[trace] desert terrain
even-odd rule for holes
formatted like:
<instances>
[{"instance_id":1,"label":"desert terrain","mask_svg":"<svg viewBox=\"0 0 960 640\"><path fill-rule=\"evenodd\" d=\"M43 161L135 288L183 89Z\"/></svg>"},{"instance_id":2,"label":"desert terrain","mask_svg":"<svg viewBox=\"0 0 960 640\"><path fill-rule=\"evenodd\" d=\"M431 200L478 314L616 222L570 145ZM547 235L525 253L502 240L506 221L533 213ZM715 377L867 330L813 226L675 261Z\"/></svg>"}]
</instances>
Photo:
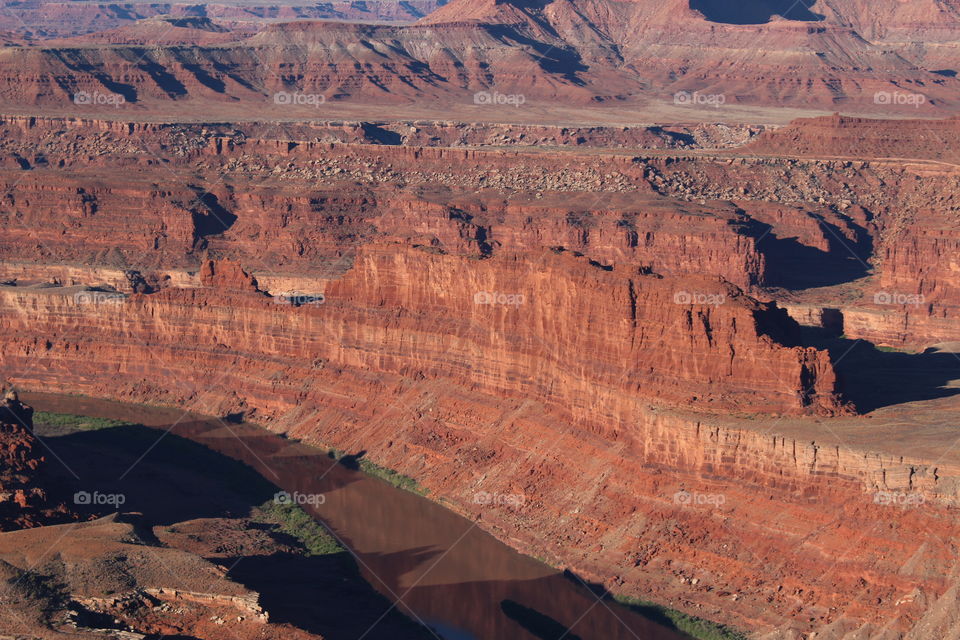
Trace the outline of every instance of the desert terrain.
<instances>
[{"instance_id":1,"label":"desert terrain","mask_svg":"<svg viewBox=\"0 0 960 640\"><path fill-rule=\"evenodd\" d=\"M0 380L9 391L0 458L0 558L8 587L0 637L121 637L248 638L706 638L881 640L960 638L960 311L960 4L954 1L758 0L735 6L710 0L502 0L377 2L317 4L4 3L0 21ZM322 489L338 509L276 512L271 491L289 489L272 468L308 449L274 450L268 435L312 449L289 478L366 471L423 495L377 500L442 508L539 565L509 556L510 571L486 581L460 548L501 550L472 536L367 538L343 525L389 507L350 504L354 480ZM113 495L140 496L172 483L180 497L149 506L77 505L74 495L93 482ZM231 447L177 426L205 421L247 434ZM454 605L430 609L438 597L460 603L478 596L496 603L489 616ZM379 562L389 554L404 570L378 581ZM412 574L434 589L401 595ZM193 476L205 498L187 498ZM292 574L303 592L277 585Z\"/></svg>"}]
</instances>

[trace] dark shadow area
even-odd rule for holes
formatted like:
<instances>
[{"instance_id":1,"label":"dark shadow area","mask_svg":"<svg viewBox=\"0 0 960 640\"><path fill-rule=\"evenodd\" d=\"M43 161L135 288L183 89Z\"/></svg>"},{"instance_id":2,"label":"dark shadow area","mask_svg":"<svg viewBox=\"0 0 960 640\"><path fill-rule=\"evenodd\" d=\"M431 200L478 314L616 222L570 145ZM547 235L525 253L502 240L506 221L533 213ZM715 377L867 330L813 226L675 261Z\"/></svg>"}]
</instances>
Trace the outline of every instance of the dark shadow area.
<instances>
[{"instance_id":1,"label":"dark shadow area","mask_svg":"<svg viewBox=\"0 0 960 640\"><path fill-rule=\"evenodd\" d=\"M564 569L562 573L563 578L570 582L578 588L585 588L599 598L602 599L609 597L609 592L606 587L601 584L588 581L569 569Z\"/></svg>"},{"instance_id":2,"label":"dark shadow area","mask_svg":"<svg viewBox=\"0 0 960 640\"><path fill-rule=\"evenodd\" d=\"M240 424L244 422L245 412L234 412L226 414L223 418L224 421L229 423L236 424Z\"/></svg>"},{"instance_id":3,"label":"dark shadow area","mask_svg":"<svg viewBox=\"0 0 960 640\"><path fill-rule=\"evenodd\" d=\"M485 29L493 36L509 47L518 46L531 48L531 55L539 66L546 72L562 76L571 83L582 87L587 83L576 74L588 71L589 67L583 63L581 56L576 50L557 47L533 39L521 34L514 28L508 25L485 25ZM540 25L555 35L559 35L545 22L541 22Z\"/></svg>"},{"instance_id":4,"label":"dark shadow area","mask_svg":"<svg viewBox=\"0 0 960 640\"><path fill-rule=\"evenodd\" d=\"M230 567L229 578L261 594L260 604L270 613L271 623L288 623L329 640L355 640L360 637L376 640L413 640L434 638L427 630L404 615L385 597L375 590L364 580L352 556L347 552L306 557L293 554L280 554L229 559L221 562L226 567Z\"/></svg>"},{"instance_id":5,"label":"dark shadow area","mask_svg":"<svg viewBox=\"0 0 960 640\"><path fill-rule=\"evenodd\" d=\"M946 388L950 381L960 379L960 357L952 353L938 352L910 353L884 349L862 340L852 340L836 334L836 330L802 327L803 343L828 351L836 369L843 397L854 405L859 412L864 413L883 407L918 401L949 397L960 394L960 388Z\"/></svg>"},{"instance_id":6,"label":"dark shadow area","mask_svg":"<svg viewBox=\"0 0 960 640\"><path fill-rule=\"evenodd\" d=\"M155 290L153 287L147 280L140 271L131 269L124 272L124 275L132 292L144 294L151 293Z\"/></svg>"},{"instance_id":7,"label":"dark shadow area","mask_svg":"<svg viewBox=\"0 0 960 640\"><path fill-rule=\"evenodd\" d=\"M136 56L140 61L137 67L149 75L154 82L172 99L182 98L188 95L188 90L180 81L163 66L147 58L149 52L142 50L138 51L134 49Z\"/></svg>"},{"instance_id":8,"label":"dark shadow area","mask_svg":"<svg viewBox=\"0 0 960 640\"><path fill-rule=\"evenodd\" d=\"M942 76L952 78L957 77L958 73L956 70L948 69L944 69L940 70L934 70L930 72Z\"/></svg>"},{"instance_id":9,"label":"dark shadow area","mask_svg":"<svg viewBox=\"0 0 960 640\"><path fill-rule=\"evenodd\" d=\"M828 251L802 244L796 237L778 237L772 230L771 225L754 220L744 225L745 234L757 240L757 249L765 256L764 286L779 287L794 290L800 290L835 285L853 281L869 274L869 261L873 253L873 239L867 229L850 221L847 222L854 229L855 240L848 240L836 225L819 218L818 222L824 230L828 243Z\"/></svg>"},{"instance_id":10,"label":"dark shadow area","mask_svg":"<svg viewBox=\"0 0 960 640\"><path fill-rule=\"evenodd\" d=\"M368 141L378 144L385 145L400 145L402 142L402 137L399 133L392 131L371 123L364 122L360 124L365 137Z\"/></svg>"},{"instance_id":11,"label":"dark shadow area","mask_svg":"<svg viewBox=\"0 0 960 640\"><path fill-rule=\"evenodd\" d=\"M237 216L222 206L215 195L198 187L192 187L197 194L197 200L204 206L200 209L194 208L192 214L194 229L194 245L196 249L201 250L206 247L207 239L211 236L222 234L230 228L237 220Z\"/></svg>"},{"instance_id":12,"label":"dark shadow area","mask_svg":"<svg viewBox=\"0 0 960 640\"><path fill-rule=\"evenodd\" d=\"M533 635L541 640L582 640L578 635L571 633L569 629L555 620L531 608L522 605L511 600L503 600L501 604L501 608L505 615L516 622Z\"/></svg>"},{"instance_id":13,"label":"dark shadow area","mask_svg":"<svg viewBox=\"0 0 960 640\"><path fill-rule=\"evenodd\" d=\"M427 12L425 12L407 0L400 0L399 5L413 17L417 19L427 16ZM442 1L437 3L438 7L445 6L446 2Z\"/></svg>"},{"instance_id":14,"label":"dark shadow area","mask_svg":"<svg viewBox=\"0 0 960 640\"><path fill-rule=\"evenodd\" d=\"M675 628L673 621L664 613L663 608L652 604L644 604L637 603L626 605L629 609L661 625L671 628Z\"/></svg>"},{"instance_id":15,"label":"dark shadow area","mask_svg":"<svg viewBox=\"0 0 960 640\"><path fill-rule=\"evenodd\" d=\"M752 313L758 333L769 337L777 343L786 347L801 346L803 338L801 326L789 316L788 312L783 307L775 307L770 309L756 310Z\"/></svg>"},{"instance_id":16,"label":"dark shadow area","mask_svg":"<svg viewBox=\"0 0 960 640\"><path fill-rule=\"evenodd\" d=\"M354 454L346 454L340 457L338 461L339 464L349 469L356 471L360 469L360 461L366 454L366 450L362 450Z\"/></svg>"},{"instance_id":17,"label":"dark shadow area","mask_svg":"<svg viewBox=\"0 0 960 640\"><path fill-rule=\"evenodd\" d=\"M221 94L226 93L226 86L223 81L209 74L205 69L194 63L182 63L184 68L188 71L203 85L215 92Z\"/></svg>"},{"instance_id":18,"label":"dark shadow area","mask_svg":"<svg viewBox=\"0 0 960 640\"><path fill-rule=\"evenodd\" d=\"M613 271L614 268L613 265L606 265L596 260L590 259L589 264L593 267L606 271Z\"/></svg>"},{"instance_id":19,"label":"dark shadow area","mask_svg":"<svg viewBox=\"0 0 960 640\"><path fill-rule=\"evenodd\" d=\"M239 75L233 65L226 64L215 56L207 54L201 50L200 53L204 53L205 63L209 63L215 71L230 79L246 89L253 92L259 92L262 90L255 86Z\"/></svg>"},{"instance_id":20,"label":"dark shadow area","mask_svg":"<svg viewBox=\"0 0 960 640\"><path fill-rule=\"evenodd\" d=\"M44 439L65 464L50 463L49 469L58 485L64 487L64 498L73 508L75 491L105 495L122 494L125 500L119 505L76 504L77 510L90 515L105 515L114 511L143 513L142 521L132 521L137 529L149 529L149 525L168 525L190 519L208 517L241 517L248 514L251 506L262 504L273 497L276 488L247 466L201 445L172 434L164 435L158 429L135 425L72 433ZM78 483L63 465L75 472L82 480ZM38 435L43 435L43 428L38 426Z\"/></svg>"},{"instance_id":21,"label":"dark shadow area","mask_svg":"<svg viewBox=\"0 0 960 640\"><path fill-rule=\"evenodd\" d=\"M482 257L490 257L493 253L494 248L490 238L490 227L482 225L480 222L476 221L474 215L464 210L454 207L449 207L449 219L457 221L460 223L462 234L467 235L472 235L477 245Z\"/></svg>"},{"instance_id":22,"label":"dark shadow area","mask_svg":"<svg viewBox=\"0 0 960 640\"><path fill-rule=\"evenodd\" d=\"M673 144L679 147L694 146L697 144L693 135L686 133L671 131L664 129L659 126L653 126L649 128L651 133L663 136L670 139Z\"/></svg>"},{"instance_id":23,"label":"dark shadow area","mask_svg":"<svg viewBox=\"0 0 960 640\"><path fill-rule=\"evenodd\" d=\"M134 86L117 82L112 77L80 58L77 50L51 49L50 53L69 69L80 75L88 74L94 77L111 93L119 95L128 103L137 103L137 92ZM69 87L62 82L58 82L61 88L72 94L76 100L81 91L75 91L76 87Z\"/></svg>"},{"instance_id":24,"label":"dark shadow area","mask_svg":"<svg viewBox=\"0 0 960 640\"><path fill-rule=\"evenodd\" d=\"M701 12L709 21L732 24L763 24L769 22L775 15L790 20L812 22L824 21L825 16L812 12L811 8L816 4L816 0L741 0L734 2L728 0L690 0L690 9Z\"/></svg>"}]
</instances>

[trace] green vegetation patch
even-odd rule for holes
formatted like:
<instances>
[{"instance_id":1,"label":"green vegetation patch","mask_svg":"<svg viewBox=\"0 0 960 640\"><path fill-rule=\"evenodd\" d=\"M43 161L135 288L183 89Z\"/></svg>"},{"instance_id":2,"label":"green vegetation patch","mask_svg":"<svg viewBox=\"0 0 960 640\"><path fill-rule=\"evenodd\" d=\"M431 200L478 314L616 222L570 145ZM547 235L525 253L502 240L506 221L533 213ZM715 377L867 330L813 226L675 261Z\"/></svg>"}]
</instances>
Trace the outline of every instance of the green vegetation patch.
<instances>
[{"instance_id":1,"label":"green vegetation patch","mask_svg":"<svg viewBox=\"0 0 960 640\"><path fill-rule=\"evenodd\" d=\"M911 352L907 350L895 347L883 345L874 345L874 349L881 352L892 353L905 353L910 354Z\"/></svg>"},{"instance_id":2,"label":"green vegetation patch","mask_svg":"<svg viewBox=\"0 0 960 640\"><path fill-rule=\"evenodd\" d=\"M70 414L55 413L36 411L33 416L34 423L63 430L71 430L90 431L123 426L129 425L129 422Z\"/></svg>"},{"instance_id":3,"label":"green vegetation patch","mask_svg":"<svg viewBox=\"0 0 960 640\"><path fill-rule=\"evenodd\" d=\"M616 601L626 606L639 614L663 625L684 633L697 640L748 640L745 635L729 627L687 614L655 603L626 596L614 596Z\"/></svg>"},{"instance_id":4,"label":"green vegetation patch","mask_svg":"<svg viewBox=\"0 0 960 640\"><path fill-rule=\"evenodd\" d=\"M420 485L415 479L400 473L392 469L384 467L365 459L360 459L359 464L361 471L365 473L379 478L398 488L418 494L422 496L427 496L428 490Z\"/></svg>"},{"instance_id":5,"label":"green vegetation patch","mask_svg":"<svg viewBox=\"0 0 960 640\"><path fill-rule=\"evenodd\" d=\"M427 495L429 490L421 486L415 479L400 473L394 470L377 464L362 457L357 458L337 449L330 449L328 455L332 458L340 462L349 468L354 468L368 475L379 478L397 488L423 496Z\"/></svg>"},{"instance_id":6,"label":"green vegetation patch","mask_svg":"<svg viewBox=\"0 0 960 640\"><path fill-rule=\"evenodd\" d=\"M270 500L259 507L260 515L254 519L260 522L278 525L279 531L292 537L302 544L308 555L317 556L337 554L346 551L333 536L298 505L287 503L280 503Z\"/></svg>"}]
</instances>

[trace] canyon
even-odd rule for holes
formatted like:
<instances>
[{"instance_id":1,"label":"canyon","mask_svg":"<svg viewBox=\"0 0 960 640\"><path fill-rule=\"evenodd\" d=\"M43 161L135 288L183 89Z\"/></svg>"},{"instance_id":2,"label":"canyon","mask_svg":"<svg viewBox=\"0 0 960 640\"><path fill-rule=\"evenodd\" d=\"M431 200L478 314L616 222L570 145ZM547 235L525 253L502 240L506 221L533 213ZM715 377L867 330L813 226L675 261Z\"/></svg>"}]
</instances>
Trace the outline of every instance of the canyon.
<instances>
[{"instance_id":1,"label":"canyon","mask_svg":"<svg viewBox=\"0 0 960 640\"><path fill-rule=\"evenodd\" d=\"M99 637L95 621L116 632L217 638L226 620L241 638L357 638L393 597L338 564L315 561L261 520L263 504L221 485L219 457L209 471L176 468L177 450L153 457L154 436L135 429L136 411L171 411L155 428L208 422L219 436L206 445L248 464L273 483L259 456L332 458L323 470L361 461L408 479L432 500L519 552L546 562L529 570L533 585L548 571L608 599L625 598L665 639L678 631L636 602L652 602L763 640L959 638L960 453L955 429L960 415L960 119L957 115L960 8L954 0L755 2L589 0L200 5L63 3L4 4L12 33L0 51L0 376L12 394L0 412L0 563L20 621L0 615L0 639L5 633ZM255 589L256 576L227 569L235 557L278 573L318 562L323 598L343 579L352 587L336 604L359 613L336 624L336 605L298 619L277 595ZM131 492L170 482L189 510L78 509L69 499L84 477L138 467L146 471ZM123 427L63 434L35 419L27 403L62 404L44 392L125 402ZM62 537L61 563L40 573L64 582L74 615L44 589L20 590L50 540ZM420 620L388 617L381 637L448 636ZM405 539L393 548L421 578L430 573L428 544ZM228 508L185 498L180 473L230 497ZM571 639L607 624L587 612L562 624ZM501 637L519 610L507 600L483 637ZM342 512L316 516L326 525L362 510L341 504ZM352 552L376 565L382 549L359 545ZM159 567L174 566L188 585L174 586ZM465 595L475 582L444 574ZM582 592L566 608L594 605Z\"/></svg>"},{"instance_id":2,"label":"canyon","mask_svg":"<svg viewBox=\"0 0 960 640\"><path fill-rule=\"evenodd\" d=\"M370 132L403 129L385 124L300 126L153 124L5 117L4 205L0 301L0 367L15 386L183 407L209 415L242 416L305 442L364 455L414 478L488 532L626 595L645 597L772 638L817 632L831 638L863 633L917 637L953 625L951 578L938 569L950 554L959 490L948 425L957 408L951 387L960 363L942 344L954 340L953 268L948 259L957 174L938 148L902 163L878 146L875 159L849 157L848 137L874 138L882 120L814 119L744 137L746 144L665 146L660 136L629 134L652 148L605 148L606 135L546 153L536 146L385 144ZM781 139L825 136L836 146L784 156ZM477 505L474 492L526 496L523 509ZM876 501L876 495L917 496L916 510ZM723 503L685 503L686 496L723 496ZM897 433L907 419L912 439L870 437Z\"/></svg>"}]
</instances>

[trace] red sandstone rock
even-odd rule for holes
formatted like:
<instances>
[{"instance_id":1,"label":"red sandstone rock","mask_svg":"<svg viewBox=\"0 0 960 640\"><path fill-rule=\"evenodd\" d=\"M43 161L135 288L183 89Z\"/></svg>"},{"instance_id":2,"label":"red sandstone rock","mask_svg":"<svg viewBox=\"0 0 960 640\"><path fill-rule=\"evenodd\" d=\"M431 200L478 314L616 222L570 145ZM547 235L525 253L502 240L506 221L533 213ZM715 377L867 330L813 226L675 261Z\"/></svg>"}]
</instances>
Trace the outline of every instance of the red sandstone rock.
<instances>
[{"instance_id":1,"label":"red sandstone rock","mask_svg":"<svg viewBox=\"0 0 960 640\"><path fill-rule=\"evenodd\" d=\"M258 292L256 280L238 264L233 262L216 262L212 260L205 260L201 267L199 277L203 286L229 291L232 290Z\"/></svg>"},{"instance_id":2,"label":"red sandstone rock","mask_svg":"<svg viewBox=\"0 0 960 640\"><path fill-rule=\"evenodd\" d=\"M617 396L626 392L654 401L698 406L709 411L837 412L841 407L827 354L780 344L789 337L792 321L774 306L758 304L719 279L664 279L606 270L565 254L521 254L477 261L394 245L365 249L346 276L327 285L324 305L308 305L297 312L296 334L284 333L290 309L256 295L248 278L236 286L237 268L203 277L204 284L217 289L172 289L114 304L76 305L77 296L50 289L32 291L11 287L2 292L11 311L29 298L46 310L31 319L53 345L71 345L88 331L131 345L142 344L155 354L184 347L206 349L210 366L217 357L269 358L335 362L347 366L404 375L448 376L449 358L464 362L478 360L470 353L487 354L469 367L471 383L492 393L522 395L565 406L574 416L615 410ZM585 352L594 364L578 369L577 381L565 381L561 372ZM460 335L464 344L447 357L444 335ZM182 379L200 387L208 374L202 368ZM175 342L165 342L167 333L152 317L178 329ZM97 388L122 387L136 380L120 378ZM142 327L137 335L124 337L127 322ZM204 273L218 273L220 268L206 263ZM380 326L384 316L396 318L385 328ZM226 329L235 321L243 336ZM585 385L592 386L591 398L583 397ZM419 347L399 349L412 339ZM243 404L260 405L251 398ZM221 327L212 335L207 328Z\"/></svg>"},{"instance_id":3,"label":"red sandstone rock","mask_svg":"<svg viewBox=\"0 0 960 640\"><path fill-rule=\"evenodd\" d=\"M645 593L749 627L842 633L942 629L937 612L951 606L950 579L942 576L950 545L927 542L954 538L957 469L952 459L822 443L838 423L854 434L902 434L895 419L829 421L811 438L814 421L796 428L791 417L730 421L728 412L842 413L833 364L820 350L793 346L797 327L774 305L758 302L723 280L766 294L780 253L763 248L756 229L824 258L867 235L876 246L872 265L884 286L916 285L952 301L956 281L949 257L956 170L930 162L690 152L642 155L428 149L323 143L258 136L199 134L187 127L73 121L61 139L83 155L56 146L56 121L16 121L19 158L34 144L64 163L55 185L16 172L6 176L16 211L4 240L5 274L25 281L0 289L1 362L18 381L36 387L190 406L211 413L244 412L290 434L346 450L369 449L371 458L419 478L466 513L481 515L462 494L477 486L529 493L537 504L528 513L483 512L483 525L526 550L558 559L634 594ZM192 205L194 190L154 189L151 161L123 148L132 136L162 144L172 169L229 174L223 187L209 180L218 203L238 218L216 233L195 221L210 208ZM860 299L844 304L845 330L871 336L903 324L901 341L956 330L949 314L933 324L871 302ZM86 288L30 287L28 279L128 287L124 261L100 252L112 243L128 258L148 263L161 291L127 297L123 303L89 304ZM930 510L892 515L872 502L876 490L920 492ZM681 489L723 493L730 506L718 511L686 510L672 498ZM84 163L108 175L122 167L144 181L120 186L115 178L79 194ZM265 291L323 294L324 304L286 305L251 291L250 273ZM61 242L51 221L69 229L77 245ZM822 323L824 303L797 315ZM157 230L171 230L167 245L151 243ZM135 218L120 207L141 204L148 213ZM793 436L763 433L794 426ZM201 263L200 244L214 257ZM838 563L836 549L851 548Z\"/></svg>"},{"instance_id":4,"label":"red sandstone rock","mask_svg":"<svg viewBox=\"0 0 960 640\"><path fill-rule=\"evenodd\" d=\"M876 120L836 115L796 120L788 126L772 131L764 132L759 138L745 146L745 150L776 156L809 156L823 158L835 156L856 159L881 158L922 159L942 160L956 164L956 142L960 133L960 118L954 117L942 120L916 119Z\"/></svg>"},{"instance_id":5,"label":"red sandstone rock","mask_svg":"<svg viewBox=\"0 0 960 640\"><path fill-rule=\"evenodd\" d=\"M65 508L49 499L42 475L46 460L41 446L32 433L32 421L33 409L17 400L16 394L11 392L0 406L0 531L38 526L51 522L62 521L67 513Z\"/></svg>"}]
</instances>

